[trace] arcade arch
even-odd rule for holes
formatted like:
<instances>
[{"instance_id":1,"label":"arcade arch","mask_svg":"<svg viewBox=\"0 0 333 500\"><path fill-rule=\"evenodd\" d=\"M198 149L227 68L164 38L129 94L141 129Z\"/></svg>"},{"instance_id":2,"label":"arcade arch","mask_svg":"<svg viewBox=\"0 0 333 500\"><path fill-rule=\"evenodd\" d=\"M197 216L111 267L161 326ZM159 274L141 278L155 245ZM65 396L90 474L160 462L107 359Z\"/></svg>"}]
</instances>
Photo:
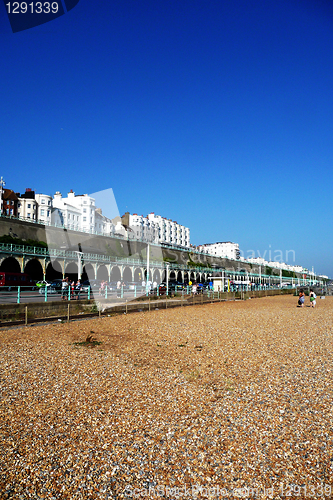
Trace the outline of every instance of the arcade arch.
<instances>
[{"instance_id":1,"label":"arcade arch","mask_svg":"<svg viewBox=\"0 0 333 500\"><path fill-rule=\"evenodd\" d=\"M104 280L109 281L109 276L107 268L104 264L98 267L97 274L97 280Z\"/></svg>"},{"instance_id":2,"label":"arcade arch","mask_svg":"<svg viewBox=\"0 0 333 500\"><path fill-rule=\"evenodd\" d=\"M132 282L132 272L130 268L129 267L125 267L123 271L123 280L126 282Z\"/></svg>"},{"instance_id":3,"label":"arcade arch","mask_svg":"<svg viewBox=\"0 0 333 500\"><path fill-rule=\"evenodd\" d=\"M38 259L32 259L26 263L24 270L24 272L28 274L34 281L38 281L43 280L44 272L43 273L43 268L41 264Z\"/></svg>"},{"instance_id":4,"label":"arcade arch","mask_svg":"<svg viewBox=\"0 0 333 500\"><path fill-rule=\"evenodd\" d=\"M62 279L63 275L62 274L62 269L60 263L57 261L52 261L54 262L49 262L49 263L46 268L45 278L47 281L51 281L55 279Z\"/></svg>"},{"instance_id":5,"label":"arcade arch","mask_svg":"<svg viewBox=\"0 0 333 500\"><path fill-rule=\"evenodd\" d=\"M134 280L135 282L139 282L142 281L142 269L140 268L136 268L134 274Z\"/></svg>"},{"instance_id":6,"label":"arcade arch","mask_svg":"<svg viewBox=\"0 0 333 500\"><path fill-rule=\"evenodd\" d=\"M121 280L121 274L120 270L118 266L114 266L111 271L110 280L111 281L117 281Z\"/></svg>"},{"instance_id":7,"label":"arcade arch","mask_svg":"<svg viewBox=\"0 0 333 500\"><path fill-rule=\"evenodd\" d=\"M78 267L76 263L74 262L70 262L66 265L65 270L65 276L69 278L70 281L76 281L78 277Z\"/></svg>"},{"instance_id":8,"label":"arcade arch","mask_svg":"<svg viewBox=\"0 0 333 500\"><path fill-rule=\"evenodd\" d=\"M0 271L7 272L17 273L21 273L21 268L19 262L13 257L8 257L3 260L0 266Z\"/></svg>"}]
</instances>

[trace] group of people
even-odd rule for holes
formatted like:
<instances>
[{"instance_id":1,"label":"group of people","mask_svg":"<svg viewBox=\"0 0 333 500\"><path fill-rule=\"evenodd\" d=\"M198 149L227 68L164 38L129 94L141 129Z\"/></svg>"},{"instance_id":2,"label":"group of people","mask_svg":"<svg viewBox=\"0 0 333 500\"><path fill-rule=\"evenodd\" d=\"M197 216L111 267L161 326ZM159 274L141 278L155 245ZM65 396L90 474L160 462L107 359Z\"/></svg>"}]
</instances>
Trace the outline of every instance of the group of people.
<instances>
[{"instance_id":1,"label":"group of people","mask_svg":"<svg viewBox=\"0 0 333 500\"><path fill-rule=\"evenodd\" d=\"M310 305L313 309L316 305L316 295L313 290L314 289L310 289L309 297L310 299ZM298 306L303 307L304 307L305 299L305 294L303 289L301 289L299 293L298 304Z\"/></svg>"},{"instance_id":2,"label":"group of people","mask_svg":"<svg viewBox=\"0 0 333 500\"><path fill-rule=\"evenodd\" d=\"M68 298L79 300L80 298L81 285L81 281L79 278L75 284L75 281L70 282L68 278L69 277L67 277L62 280L61 295L62 300L68 300Z\"/></svg>"}]
</instances>

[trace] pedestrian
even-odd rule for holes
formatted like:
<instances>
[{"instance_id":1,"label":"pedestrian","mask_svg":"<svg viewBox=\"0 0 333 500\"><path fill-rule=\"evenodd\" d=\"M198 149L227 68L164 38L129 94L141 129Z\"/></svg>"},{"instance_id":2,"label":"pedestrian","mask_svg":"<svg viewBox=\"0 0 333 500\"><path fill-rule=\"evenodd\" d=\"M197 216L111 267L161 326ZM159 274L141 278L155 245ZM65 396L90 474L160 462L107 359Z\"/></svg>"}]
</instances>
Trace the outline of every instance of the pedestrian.
<instances>
[{"instance_id":1,"label":"pedestrian","mask_svg":"<svg viewBox=\"0 0 333 500\"><path fill-rule=\"evenodd\" d=\"M303 290L304 289L300 289L298 302L298 306L303 307L304 307L305 298L305 294Z\"/></svg>"},{"instance_id":2,"label":"pedestrian","mask_svg":"<svg viewBox=\"0 0 333 500\"><path fill-rule=\"evenodd\" d=\"M62 281L61 291L62 295L61 296L62 300L67 300L68 298L68 288L69 284L68 282L68 278L64 278Z\"/></svg>"},{"instance_id":3,"label":"pedestrian","mask_svg":"<svg viewBox=\"0 0 333 500\"><path fill-rule=\"evenodd\" d=\"M117 285L117 297L121 297L121 282L122 281L118 280Z\"/></svg>"},{"instance_id":4,"label":"pedestrian","mask_svg":"<svg viewBox=\"0 0 333 500\"><path fill-rule=\"evenodd\" d=\"M310 295L309 293L310 299L310 303L312 308L315 308L316 304L316 300L317 296L316 295L312 289L310 289Z\"/></svg>"},{"instance_id":5,"label":"pedestrian","mask_svg":"<svg viewBox=\"0 0 333 500\"><path fill-rule=\"evenodd\" d=\"M81 283L80 279L79 278L75 286L75 297L78 301L80 299Z\"/></svg>"}]
</instances>

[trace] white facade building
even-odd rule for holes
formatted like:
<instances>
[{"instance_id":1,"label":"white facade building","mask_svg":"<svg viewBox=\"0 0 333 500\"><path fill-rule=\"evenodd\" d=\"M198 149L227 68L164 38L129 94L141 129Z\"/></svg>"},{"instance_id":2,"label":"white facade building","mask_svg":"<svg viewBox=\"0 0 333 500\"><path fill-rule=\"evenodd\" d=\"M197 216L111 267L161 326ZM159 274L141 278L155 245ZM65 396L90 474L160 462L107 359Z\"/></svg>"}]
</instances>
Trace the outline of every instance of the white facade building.
<instances>
[{"instance_id":1,"label":"white facade building","mask_svg":"<svg viewBox=\"0 0 333 500\"><path fill-rule=\"evenodd\" d=\"M200 251L205 252L213 256L222 257L230 259L238 260L240 256L239 244L231 242L217 242L217 243L201 245L198 247Z\"/></svg>"},{"instance_id":2,"label":"white facade building","mask_svg":"<svg viewBox=\"0 0 333 500\"><path fill-rule=\"evenodd\" d=\"M37 213L37 220L43 224L47 225L51 224L52 216L52 196L41 194L35 194L35 199L37 203L38 210Z\"/></svg>"},{"instance_id":3,"label":"white facade building","mask_svg":"<svg viewBox=\"0 0 333 500\"><path fill-rule=\"evenodd\" d=\"M86 194L82 195L75 195L74 191L69 191L67 198L63 198L61 192L56 192L53 199L52 224L64 226L68 229L85 232L93 234L99 234L111 236L115 234L115 226L112 220L103 215L101 209L95 207L95 199Z\"/></svg>"},{"instance_id":4,"label":"white facade building","mask_svg":"<svg viewBox=\"0 0 333 500\"><path fill-rule=\"evenodd\" d=\"M167 219L152 212L147 217L150 222L154 224L156 235L157 241L161 243L165 243L177 246L190 247L190 229L171 220L172 219Z\"/></svg>"},{"instance_id":5,"label":"white facade building","mask_svg":"<svg viewBox=\"0 0 333 500\"><path fill-rule=\"evenodd\" d=\"M158 231L155 226L154 222L150 221L148 217L141 216L137 214L128 214L128 223L129 227L128 234L129 238L134 238L147 241L154 242L158 242Z\"/></svg>"},{"instance_id":6,"label":"white facade building","mask_svg":"<svg viewBox=\"0 0 333 500\"><path fill-rule=\"evenodd\" d=\"M27 219L31 219L35 221L37 220L38 206L36 200L32 198L19 198L18 201L18 211L17 213L19 218Z\"/></svg>"}]
</instances>

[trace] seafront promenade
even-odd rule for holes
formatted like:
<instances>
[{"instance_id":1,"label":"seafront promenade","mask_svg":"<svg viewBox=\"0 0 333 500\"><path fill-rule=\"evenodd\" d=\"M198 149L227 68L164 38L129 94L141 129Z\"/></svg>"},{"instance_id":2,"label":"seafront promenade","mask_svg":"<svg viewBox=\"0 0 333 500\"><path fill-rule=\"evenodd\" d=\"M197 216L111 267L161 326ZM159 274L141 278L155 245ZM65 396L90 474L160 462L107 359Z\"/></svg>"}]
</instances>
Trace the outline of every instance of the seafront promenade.
<instances>
[{"instance_id":1,"label":"seafront promenade","mask_svg":"<svg viewBox=\"0 0 333 500\"><path fill-rule=\"evenodd\" d=\"M43 325L0 332L3 373L2 381L1 498L90 499L160 497L157 493L169 488L167 498L185 497L190 498L284 498L289 490L291 497L307 498L312 491L312 498L330 498L332 483L332 436L331 432L333 297L318 300L316 309L296 307L296 297L286 295L235 302L227 302L94 319L70 324Z\"/></svg>"}]
</instances>

